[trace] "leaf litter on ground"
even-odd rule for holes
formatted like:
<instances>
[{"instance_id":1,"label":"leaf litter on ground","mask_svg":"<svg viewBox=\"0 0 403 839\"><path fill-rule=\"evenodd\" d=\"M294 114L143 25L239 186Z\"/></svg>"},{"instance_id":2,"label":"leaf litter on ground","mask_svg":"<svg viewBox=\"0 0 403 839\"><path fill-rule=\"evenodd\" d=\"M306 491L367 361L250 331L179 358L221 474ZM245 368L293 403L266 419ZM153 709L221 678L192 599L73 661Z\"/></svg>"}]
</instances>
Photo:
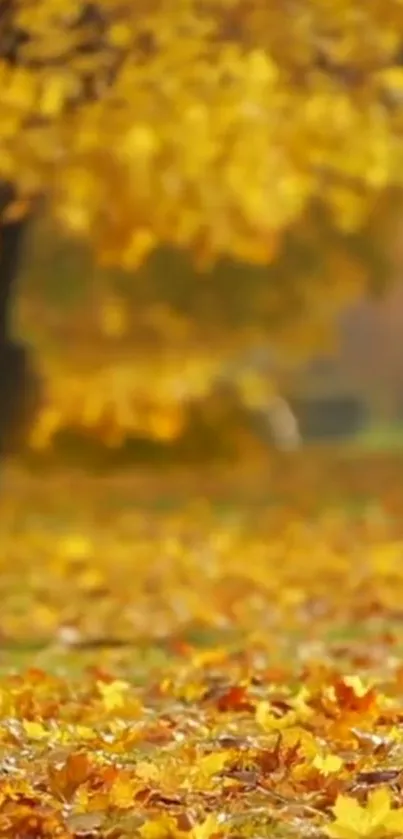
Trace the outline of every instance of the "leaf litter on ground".
<instances>
[{"instance_id":1,"label":"leaf litter on ground","mask_svg":"<svg viewBox=\"0 0 403 839\"><path fill-rule=\"evenodd\" d=\"M257 502L263 474L236 479L244 490L223 509L215 500L225 487L199 478L183 502L168 509L152 509L142 496L139 480L103 481L76 475L45 479L12 474L0 511L0 836L31 839L35 837L175 839L211 839L273 836L351 839L403 836L403 484L398 480L401 463L380 459L336 465L333 489L347 504L334 501L321 509L317 502L329 489L329 463L300 463L272 475L279 500ZM349 501L366 491L369 501L352 509Z\"/></svg>"}]
</instances>

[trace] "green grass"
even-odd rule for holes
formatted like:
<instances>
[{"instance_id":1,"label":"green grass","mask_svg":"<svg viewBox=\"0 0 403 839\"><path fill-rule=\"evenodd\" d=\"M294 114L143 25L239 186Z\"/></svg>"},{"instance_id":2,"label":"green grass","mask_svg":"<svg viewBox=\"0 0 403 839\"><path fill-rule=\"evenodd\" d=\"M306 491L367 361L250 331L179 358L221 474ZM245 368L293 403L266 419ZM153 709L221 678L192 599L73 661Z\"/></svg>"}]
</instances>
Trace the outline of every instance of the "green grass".
<instances>
[{"instance_id":1,"label":"green grass","mask_svg":"<svg viewBox=\"0 0 403 839\"><path fill-rule=\"evenodd\" d=\"M360 452L371 451L403 451L403 424L397 423L395 424L375 424L364 430L349 441L346 445Z\"/></svg>"}]
</instances>

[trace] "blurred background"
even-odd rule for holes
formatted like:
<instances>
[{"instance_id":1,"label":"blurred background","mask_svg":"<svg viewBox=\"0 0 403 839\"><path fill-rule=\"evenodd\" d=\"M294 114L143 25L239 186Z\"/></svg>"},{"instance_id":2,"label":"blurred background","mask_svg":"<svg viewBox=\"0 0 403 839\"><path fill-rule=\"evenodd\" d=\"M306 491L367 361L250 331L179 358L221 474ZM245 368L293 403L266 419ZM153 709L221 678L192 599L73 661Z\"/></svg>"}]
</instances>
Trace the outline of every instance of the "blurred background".
<instances>
[{"instance_id":1,"label":"blurred background","mask_svg":"<svg viewBox=\"0 0 403 839\"><path fill-rule=\"evenodd\" d=\"M370 4L257 3L187 0L174 7L162 0L133 3L68 3L37 0L35 4L7 3L0 19L0 193L3 293L9 249L4 243L10 227L27 235L18 292L13 303L13 334L30 348L39 398L32 401L25 443L26 455L34 462L67 456L70 463L183 462L261 457L263 453L338 443L379 447L400 446L403 407L400 320L402 311L403 7L399 0ZM6 376L10 364L3 345L1 376ZM12 404L4 388L2 409Z\"/></svg>"},{"instance_id":2,"label":"blurred background","mask_svg":"<svg viewBox=\"0 0 403 839\"><path fill-rule=\"evenodd\" d=\"M400 213L389 196L362 231L351 236L327 228L320 216L307 218L285 238L280 252L267 268L244 261L219 261L214 267L195 264L185 253L159 249L136 271L115 270L98 264L89 249L68 239L44 216L31 222L14 310L13 332L30 346L41 383L41 406L27 436L27 452L32 461L66 457L96 464L141 461L157 463L260 456L260 452L337 442L376 447L399 446L403 427L403 258Z\"/></svg>"}]
</instances>

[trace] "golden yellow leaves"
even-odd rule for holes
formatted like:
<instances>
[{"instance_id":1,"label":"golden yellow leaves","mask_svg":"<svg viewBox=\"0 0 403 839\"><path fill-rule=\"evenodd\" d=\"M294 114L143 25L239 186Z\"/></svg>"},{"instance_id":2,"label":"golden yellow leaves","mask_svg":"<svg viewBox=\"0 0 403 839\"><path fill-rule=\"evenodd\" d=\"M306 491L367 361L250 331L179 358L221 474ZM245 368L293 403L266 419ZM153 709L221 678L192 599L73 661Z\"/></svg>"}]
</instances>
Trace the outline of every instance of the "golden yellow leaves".
<instances>
[{"instance_id":1,"label":"golden yellow leaves","mask_svg":"<svg viewBox=\"0 0 403 839\"><path fill-rule=\"evenodd\" d=\"M376 78L384 92L391 97L391 101L395 104L400 104L403 93L403 72L401 67L397 66L391 66L383 69L378 72Z\"/></svg>"},{"instance_id":2,"label":"golden yellow leaves","mask_svg":"<svg viewBox=\"0 0 403 839\"><path fill-rule=\"evenodd\" d=\"M0 65L1 93L1 99L3 107L9 108L26 114L32 112L35 108L37 99L38 85L37 75L23 67L12 69L3 61Z\"/></svg>"},{"instance_id":3,"label":"golden yellow leaves","mask_svg":"<svg viewBox=\"0 0 403 839\"><path fill-rule=\"evenodd\" d=\"M192 385L195 389L198 383L189 376L189 391L186 390L186 379L182 383L183 393L175 394L175 380L180 382L179 375L174 378L171 372L155 371L146 363L142 365L131 362L121 367L100 369L94 376L90 374L66 380L59 376L50 382L48 399L31 431L30 444L36 450L46 449L60 430L88 431L101 441L112 447L121 445L128 436L144 436L154 440L169 441L178 438L186 423L186 400L192 397ZM116 321L107 323L109 328L122 325Z\"/></svg>"},{"instance_id":4,"label":"golden yellow leaves","mask_svg":"<svg viewBox=\"0 0 403 839\"><path fill-rule=\"evenodd\" d=\"M325 776L328 776L335 773L338 774L343 766L343 761L339 756L335 755L331 755L321 756L320 754L316 754L313 760L312 764L313 768L318 770L322 774Z\"/></svg>"},{"instance_id":5,"label":"golden yellow leaves","mask_svg":"<svg viewBox=\"0 0 403 839\"><path fill-rule=\"evenodd\" d=\"M61 114L65 108L79 93L77 82L73 74L65 70L61 73L53 72L46 75L42 82L38 108L40 116L46 119L50 119L55 118Z\"/></svg>"},{"instance_id":6,"label":"golden yellow leaves","mask_svg":"<svg viewBox=\"0 0 403 839\"><path fill-rule=\"evenodd\" d=\"M121 709L125 704L125 699L124 695L129 688L129 684L120 680L115 680L110 683L99 682L98 686L102 699L102 703L106 711L111 711Z\"/></svg>"},{"instance_id":7,"label":"golden yellow leaves","mask_svg":"<svg viewBox=\"0 0 403 839\"><path fill-rule=\"evenodd\" d=\"M92 556L94 552L94 546L92 540L87 536L80 532L76 534L72 533L62 540L59 550L60 556L69 561L82 561Z\"/></svg>"},{"instance_id":8,"label":"golden yellow leaves","mask_svg":"<svg viewBox=\"0 0 403 839\"><path fill-rule=\"evenodd\" d=\"M234 756L230 750L225 750L218 752L214 752L210 754L203 756L197 763L196 771L192 775L191 779L187 782L187 786L192 786L192 784L203 785L208 784L209 780L221 772Z\"/></svg>"},{"instance_id":9,"label":"golden yellow leaves","mask_svg":"<svg viewBox=\"0 0 403 839\"><path fill-rule=\"evenodd\" d=\"M142 839L186 839L210 839L224 835L226 833L216 814L210 814L203 822L196 824L188 831L184 831L179 829L174 818L167 816L161 818L155 822L146 822L139 830Z\"/></svg>"},{"instance_id":10,"label":"golden yellow leaves","mask_svg":"<svg viewBox=\"0 0 403 839\"><path fill-rule=\"evenodd\" d=\"M65 220L73 231L78 233L90 230L93 223L94 215L98 213L99 204L102 197L102 184L98 176L97 170L92 170L84 163L70 167L60 175L60 181L57 187L59 191L63 191L64 199L63 213Z\"/></svg>"},{"instance_id":11,"label":"golden yellow leaves","mask_svg":"<svg viewBox=\"0 0 403 839\"><path fill-rule=\"evenodd\" d=\"M2 649L3 668L11 662L13 672L0 678L2 775L0 779L0 830L9 835L66 836L97 830L100 836L139 834L144 839L219 839L240 826L246 836L265 824L272 834L323 835L340 839L384 839L401 836L402 672L397 653L401 633L398 613L378 600L375 620L361 618L373 614L374 592L392 590L402 597L403 579L396 519L366 510L355 517L336 508L322 515L304 517L294 505L240 509L233 504L229 515L204 502L161 513L145 509L145 480L141 474L136 495L133 481L74 480L71 475L43 484L10 482L7 519L2 519L2 627L6 637L24 644L44 641L37 607L53 608L57 627L75 621L82 646L73 650L52 630L38 653L30 646L26 656L31 666L46 663L49 673L37 668L15 674L15 653ZM316 491L316 499L328 482L329 464L323 466L320 485L311 460L302 476L305 500ZM343 487L358 489L368 480L368 465L361 471L350 463ZM385 485L395 485L402 466L394 457ZM102 588L89 590L86 581L92 572L100 574ZM273 482L278 492L284 492L284 467ZM376 484L386 470L377 462ZM198 474L196 499L205 488ZM245 475L236 473L237 481L244 489ZM127 646L106 645L127 638ZM171 475L164 488L174 489ZM301 479L302 460L294 480Z\"/></svg>"},{"instance_id":12,"label":"golden yellow leaves","mask_svg":"<svg viewBox=\"0 0 403 839\"><path fill-rule=\"evenodd\" d=\"M349 14L350 2L324 11L318 4L296 10L292 20L286 7L261 9L255 2L242 9L220 1L202 8L193 0L173 9L165 3L115 6L106 0L99 0L93 19L80 18L80 5L40 0L18 11L19 26L27 36L15 68L4 65L5 79L1 86L0 145L6 144L0 167L22 185L49 190L54 212L70 230L90 239L104 259L133 269L161 242L191 249L196 258L207 262L225 254L255 262L269 262L273 257L272 243L318 198L347 231L360 224L370 209L374 195L386 187L401 183L400 70L395 63L396 35L402 22L400 6L393 0L385 0L381 12L377 5ZM97 187L70 190L63 181L80 183L82 164Z\"/></svg>"},{"instance_id":13,"label":"golden yellow leaves","mask_svg":"<svg viewBox=\"0 0 403 839\"><path fill-rule=\"evenodd\" d=\"M267 732L280 731L287 728L295 726L298 718L296 711L291 710L282 715L275 714L269 702L262 702L258 706L256 712L256 719L259 725Z\"/></svg>"},{"instance_id":14,"label":"golden yellow leaves","mask_svg":"<svg viewBox=\"0 0 403 839\"><path fill-rule=\"evenodd\" d=\"M269 54L260 49L256 49L251 51L248 55L246 64L244 68L245 73L244 78L246 84L251 84L251 87L260 86L265 90L270 86L274 87L279 78L279 68Z\"/></svg>"},{"instance_id":15,"label":"golden yellow leaves","mask_svg":"<svg viewBox=\"0 0 403 839\"><path fill-rule=\"evenodd\" d=\"M128 127L128 129L122 137L120 151L127 156L128 160L139 157L143 165L148 165L149 160L154 158L158 151L159 145L159 141L158 134L148 125L135 124Z\"/></svg>"},{"instance_id":16,"label":"golden yellow leaves","mask_svg":"<svg viewBox=\"0 0 403 839\"><path fill-rule=\"evenodd\" d=\"M381 788L369 793L367 806L362 806L353 798L343 795L339 796L333 809L335 820L332 824L325 827L326 835L335 839L359 839L366 837L371 837L375 839L391 836L395 837L401 834L403 827L403 808L393 809L391 795L387 788Z\"/></svg>"},{"instance_id":17,"label":"golden yellow leaves","mask_svg":"<svg viewBox=\"0 0 403 839\"><path fill-rule=\"evenodd\" d=\"M133 808L136 795L141 788L141 784L135 779L131 778L127 773L122 772L121 775L116 777L111 786L109 794L109 805L118 810L129 810Z\"/></svg>"},{"instance_id":18,"label":"golden yellow leaves","mask_svg":"<svg viewBox=\"0 0 403 839\"><path fill-rule=\"evenodd\" d=\"M24 720L22 725L25 732L29 740L39 740L48 739L49 733L45 727L39 722L27 720Z\"/></svg>"}]
</instances>

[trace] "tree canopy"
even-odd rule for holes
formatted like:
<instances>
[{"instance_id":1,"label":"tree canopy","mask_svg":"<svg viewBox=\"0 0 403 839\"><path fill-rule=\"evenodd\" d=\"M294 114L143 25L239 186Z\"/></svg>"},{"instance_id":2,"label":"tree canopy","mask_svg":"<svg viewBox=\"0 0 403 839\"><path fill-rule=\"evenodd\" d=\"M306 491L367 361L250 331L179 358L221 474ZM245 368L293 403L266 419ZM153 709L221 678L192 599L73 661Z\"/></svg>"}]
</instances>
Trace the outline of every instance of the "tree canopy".
<instances>
[{"instance_id":1,"label":"tree canopy","mask_svg":"<svg viewBox=\"0 0 403 839\"><path fill-rule=\"evenodd\" d=\"M372 283L379 260L378 244L385 240L403 177L403 6L400 0L265 0L96 0L1 0L0 5L0 182L12 186L14 197L4 208L4 221L21 219L37 202L68 233L86 241L105 268L115 266L128 272L125 290L102 280L86 308L74 314L74 328L47 356L47 375L55 404L50 425L60 425L63 412L99 416L114 392L120 395L120 427L136 426L123 393L134 389L134 401L162 402L164 418L172 414L174 421L161 421L162 435L175 434L178 401L185 397L207 393L230 359L266 342L300 357L316 351L338 309ZM61 323L42 306L40 319L33 292L28 322L45 336L47 325ZM90 363L102 344L111 361ZM188 256L166 257L184 250Z\"/></svg>"},{"instance_id":2,"label":"tree canopy","mask_svg":"<svg viewBox=\"0 0 403 839\"><path fill-rule=\"evenodd\" d=\"M289 0L285 2L249 0L97 0L2 0L0 14L0 177L17 185L20 199L10 213L22 211L25 199L42 194L66 227L89 238L105 261L136 268L148 252L161 243L188 248L203 262L221 254L256 262L272 261L278 250L282 232L295 223L313 201L319 201L335 222L348 231L361 223L383 189L400 184L403 177L403 66L403 7L400 0Z\"/></svg>"}]
</instances>

